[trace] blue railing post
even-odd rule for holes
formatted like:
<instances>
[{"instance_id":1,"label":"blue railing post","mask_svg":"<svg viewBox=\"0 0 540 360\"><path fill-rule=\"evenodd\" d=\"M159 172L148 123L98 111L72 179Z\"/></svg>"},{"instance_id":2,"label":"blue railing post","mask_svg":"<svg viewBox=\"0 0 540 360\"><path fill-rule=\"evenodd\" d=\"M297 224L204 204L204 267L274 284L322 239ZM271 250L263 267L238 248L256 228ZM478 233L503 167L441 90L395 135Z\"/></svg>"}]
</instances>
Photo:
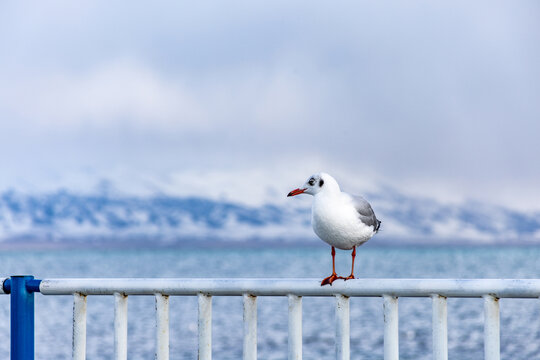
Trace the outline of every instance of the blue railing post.
<instances>
[{"instance_id":1,"label":"blue railing post","mask_svg":"<svg viewBox=\"0 0 540 360\"><path fill-rule=\"evenodd\" d=\"M39 290L39 280L34 280L34 276L11 276L8 280L8 289L11 295L11 360L34 360L34 292Z\"/></svg>"}]
</instances>

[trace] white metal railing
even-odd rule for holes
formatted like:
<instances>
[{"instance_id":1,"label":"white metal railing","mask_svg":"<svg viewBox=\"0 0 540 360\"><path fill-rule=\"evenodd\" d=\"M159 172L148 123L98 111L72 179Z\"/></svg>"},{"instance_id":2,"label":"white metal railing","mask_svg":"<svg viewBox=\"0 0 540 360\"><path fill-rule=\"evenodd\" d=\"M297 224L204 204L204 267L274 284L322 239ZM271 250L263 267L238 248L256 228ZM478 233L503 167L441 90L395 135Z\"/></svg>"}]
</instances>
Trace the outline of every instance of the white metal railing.
<instances>
[{"instance_id":1,"label":"white metal railing","mask_svg":"<svg viewBox=\"0 0 540 360\"><path fill-rule=\"evenodd\" d=\"M499 298L540 298L540 279L360 279L334 283L333 286L320 287L320 280L310 279L44 279L38 287L43 295L74 295L73 336L73 359L85 359L86 345L86 296L91 295L111 295L115 296L114 329L115 359L127 359L127 304L129 295L154 295L156 305L156 335L157 341L156 360L169 359L169 296L191 295L198 297L198 321L199 359L211 360L212 329L212 296L243 296L244 312L244 328L243 359L252 360L257 359L257 296L287 296L289 313L288 330L288 359L302 359L302 296L333 296L336 300L336 359L350 359L350 334L349 297L382 297L384 320L384 360L395 360L399 359L398 316L398 297L431 297L432 303L433 357L437 360L448 360L447 325L447 297L482 297L484 301L484 351L486 360L500 360L500 345Z\"/></svg>"}]
</instances>

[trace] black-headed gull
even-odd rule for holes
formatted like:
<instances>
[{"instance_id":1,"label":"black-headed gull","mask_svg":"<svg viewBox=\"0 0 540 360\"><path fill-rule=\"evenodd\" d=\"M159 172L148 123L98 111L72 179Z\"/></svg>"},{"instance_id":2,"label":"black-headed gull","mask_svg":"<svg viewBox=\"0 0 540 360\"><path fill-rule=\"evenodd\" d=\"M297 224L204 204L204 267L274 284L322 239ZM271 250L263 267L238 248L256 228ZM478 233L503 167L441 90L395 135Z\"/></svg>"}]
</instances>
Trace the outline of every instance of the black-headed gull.
<instances>
[{"instance_id":1,"label":"black-headed gull","mask_svg":"<svg viewBox=\"0 0 540 360\"><path fill-rule=\"evenodd\" d=\"M376 217L371 205L362 197L342 192L336 180L328 174L321 172L310 177L302 187L291 191L287 196L293 196L301 194L309 194L314 196L312 207L312 224L314 232L324 241L332 246L332 274L321 281L321 286L332 283L335 279L354 279L354 262L356 254L356 247L362 245L378 232L381 222ZM335 271L335 247L344 250L352 250L352 263L351 274L346 278L338 276Z\"/></svg>"}]
</instances>

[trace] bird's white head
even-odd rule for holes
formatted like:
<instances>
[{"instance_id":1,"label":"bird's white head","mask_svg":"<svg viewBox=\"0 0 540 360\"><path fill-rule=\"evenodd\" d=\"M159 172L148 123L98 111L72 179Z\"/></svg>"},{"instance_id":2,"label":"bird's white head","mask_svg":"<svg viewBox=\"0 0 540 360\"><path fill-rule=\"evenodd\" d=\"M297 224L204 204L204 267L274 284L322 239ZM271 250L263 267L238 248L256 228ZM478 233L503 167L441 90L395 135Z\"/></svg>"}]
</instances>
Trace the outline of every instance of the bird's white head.
<instances>
[{"instance_id":1,"label":"bird's white head","mask_svg":"<svg viewBox=\"0 0 540 360\"><path fill-rule=\"evenodd\" d=\"M336 192L341 192L340 188L337 182L333 177L326 173L321 172L311 176L305 183L302 187L296 189L291 191L287 196L293 196L301 194L305 194L316 195L319 193Z\"/></svg>"}]
</instances>

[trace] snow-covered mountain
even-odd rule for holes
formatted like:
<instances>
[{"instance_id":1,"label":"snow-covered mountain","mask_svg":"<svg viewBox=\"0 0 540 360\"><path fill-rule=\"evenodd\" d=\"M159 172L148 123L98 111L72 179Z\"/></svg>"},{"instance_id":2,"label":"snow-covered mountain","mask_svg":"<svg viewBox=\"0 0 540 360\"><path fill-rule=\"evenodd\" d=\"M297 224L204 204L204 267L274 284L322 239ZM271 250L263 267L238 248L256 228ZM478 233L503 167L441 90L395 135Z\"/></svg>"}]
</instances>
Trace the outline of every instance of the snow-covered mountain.
<instances>
[{"instance_id":1,"label":"snow-covered mountain","mask_svg":"<svg viewBox=\"0 0 540 360\"><path fill-rule=\"evenodd\" d=\"M245 240L263 241L268 240L293 241L314 239L310 224L310 209L304 205L300 207L294 202L289 202L285 205L267 204L256 206L199 197L176 197L160 195L142 197L101 194L84 195L63 190L51 193L31 195L15 191L7 191L0 194L0 242L88 242L97 240L115 242L131 242L160 241L164 243L188 241ZM540 242L540 213L527 213L496 206L475 202L459 204L445 204L429 199L406 196L392 189L385 189L381 192L365 194L383 223L376 241L383 243L402 241L429 243L450 243L454 242L491 243Z\"/></svg>"}]
</instances>

